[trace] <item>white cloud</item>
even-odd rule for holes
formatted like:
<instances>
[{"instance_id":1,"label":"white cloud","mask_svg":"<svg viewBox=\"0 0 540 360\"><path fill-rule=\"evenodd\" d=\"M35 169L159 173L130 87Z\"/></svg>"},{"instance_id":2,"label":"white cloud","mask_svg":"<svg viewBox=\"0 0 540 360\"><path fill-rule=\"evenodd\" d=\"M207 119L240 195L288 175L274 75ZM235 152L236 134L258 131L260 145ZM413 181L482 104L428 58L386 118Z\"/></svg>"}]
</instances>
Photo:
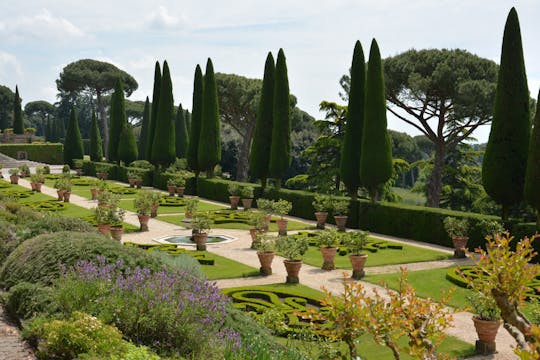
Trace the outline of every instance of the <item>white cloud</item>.
<instances>
[{"instance_id":1,"label":"white cloud","mask_svg":"<svg viewBox=\"0 0 540 360\"><path fill-rule=\"evenodd\" d=\"M0 23L0 34L4 37L11 41L32 40L56 42L63 42L74 39L80 39L86 36L82 30L68 20L62 17L56 17L45 8L36 14L31 16L25 15L9 20Z\"/></svg>"},{"instance_id":2,"label":"white cloud","mask_svg":"<svg viewBox=\"0 0 540 360\"><path fill-rule=\"evenodd\" d=\"M184 29L189 26L189 22L186 17L182 14L176 16L172 14L163 6L159 6L157 10L153 11L148 17L147 23L151 28L160 29Z\"/></svg>"},{"instance_id":3,"label":"white cloud","mask_svg":"<svg viewBox=\"0 0 540 360\"><path fill-rule=\"evenodd\" d=\"M19 77L22 76L22 68L15 55L8 53L0 52L0 73L5 74L14 74Z\"/></svg>"}]
</instances>

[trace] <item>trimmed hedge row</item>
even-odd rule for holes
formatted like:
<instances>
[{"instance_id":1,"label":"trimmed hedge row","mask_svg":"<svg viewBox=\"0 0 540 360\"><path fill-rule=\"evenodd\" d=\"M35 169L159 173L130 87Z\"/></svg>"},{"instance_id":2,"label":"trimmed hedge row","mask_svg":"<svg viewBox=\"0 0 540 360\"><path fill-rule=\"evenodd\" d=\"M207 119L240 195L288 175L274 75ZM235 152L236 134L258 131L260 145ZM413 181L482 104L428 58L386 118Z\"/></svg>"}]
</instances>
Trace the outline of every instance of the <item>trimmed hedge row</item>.
<instances>
[{"instance_id":1,"label":"trimmed hedge row","mask_svg":"<svg viewBox=\"0 0 540 360\"><path fill-rule=\"evenodd\" d=\"M26 151L28 160L50 164L63 164L63 144L59 143L32 143L30 144L0 144L0 152L10 157L17 159L17 155L19 151Z\"/></svg>"}]
</instances>

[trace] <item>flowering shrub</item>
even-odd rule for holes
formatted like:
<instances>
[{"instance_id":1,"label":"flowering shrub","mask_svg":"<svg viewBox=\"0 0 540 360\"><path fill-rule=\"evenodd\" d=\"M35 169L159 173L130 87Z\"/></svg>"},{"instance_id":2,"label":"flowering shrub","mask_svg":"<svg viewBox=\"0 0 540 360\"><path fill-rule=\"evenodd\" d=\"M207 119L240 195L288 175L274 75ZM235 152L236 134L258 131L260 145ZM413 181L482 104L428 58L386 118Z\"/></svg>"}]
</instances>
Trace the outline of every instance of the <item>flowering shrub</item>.
<instances>
[{"instance_id":1,"label":"flowering shrub","mask_svg":"<svg viewBox=\"0 0 540 360\"><path fill-rule=\"evenodd\" d=\"M107 264L104 258L98 258L98 262L81 261L75 266L66 270L64 275L57 284L57 295L60 306L64 312L83 311L97 316L107 323L114 323L125 336L135 343L149 345L164 354L178 354L197 358L217 356L227 348L236 348L240 346L238 334L224 326L229 300L212 284L206 282L186 271L168 272L164 270L154 272L148 269L122 270L123 264L121 260L114 264Z\"/></svg>"}]
</instances>

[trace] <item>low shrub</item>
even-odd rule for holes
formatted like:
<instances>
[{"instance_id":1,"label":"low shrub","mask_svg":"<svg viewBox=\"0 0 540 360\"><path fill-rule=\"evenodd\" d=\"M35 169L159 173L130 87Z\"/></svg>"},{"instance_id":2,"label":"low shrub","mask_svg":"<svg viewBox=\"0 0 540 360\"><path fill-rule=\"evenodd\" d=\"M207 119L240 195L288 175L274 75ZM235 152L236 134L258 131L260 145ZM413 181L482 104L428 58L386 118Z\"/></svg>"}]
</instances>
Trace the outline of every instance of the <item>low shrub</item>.
<instances>
[{"instance_id":1,"label":"low shrub","mask_svg":"<svg viewBox=\"0 0 540 360\"><path fill-rule=\"evenodd\" d=\"M95 227L87 221L77 218L55 215L57 214L45 214L43 217L28 224L24 233L24 239L28 239L39 235L64 231L72 231L86 233L97 234L97 231Z\"/></svg>"},{"instance_id":2,"label":"low shrub","mask_svg":"<svg viewBox=\"0 0 540 360\"><path fill-rule=\"evenodd\" d=\"M23 240L17 235L17 228L15 225L8 222L4 220L0 220L0 265L8 257Z\"/></svg>"},{"instance_id":3,"label":"low shrub","mask_svg":"<svg viewBox=\"0 0 540 360\"><path fill-rule=\"evenodd\" d=\"M25 320L41 314L54 312L54 301L51 289L52 288L26 282L21 282L10 289L6 296L5 306L8 313L14 318Z\"/></svg>"},{"instance_id":4,"label":"low shrub","mask_svg":"<svg viewBox=\"0 0 540 360\"><path fill-rule=\"evenodd\" d=\"M4 287L9 288L23 281L47 285L53 283L60 275L64 267L72 266L80 260L94 260L99 256L103 256L112 261L123 260L125 268L134 268L138 266L160 270L162 266L158 260L141 250L133 247L126 247L120 244L95 233L84 233L64 231L55 233L40 235L27 240L17 247L8 257L0 270L0 282Z\"/></svg>"}]
</instances>

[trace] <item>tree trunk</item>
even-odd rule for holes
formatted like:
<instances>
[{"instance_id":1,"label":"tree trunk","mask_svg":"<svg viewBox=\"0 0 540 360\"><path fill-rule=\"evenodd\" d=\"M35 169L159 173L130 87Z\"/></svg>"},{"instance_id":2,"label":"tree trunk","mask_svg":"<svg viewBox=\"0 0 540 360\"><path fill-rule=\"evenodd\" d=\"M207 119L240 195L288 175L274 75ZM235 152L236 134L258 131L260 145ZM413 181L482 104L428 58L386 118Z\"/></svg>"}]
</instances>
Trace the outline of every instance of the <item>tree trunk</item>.
<instances>
[{"instance_id":1,"label":"tree trunk","mask_svg":"<svg viewBox=\"0 0 540 360\"><path fill-rule=\"evenodd\" d=\"M237 167L236 172L236 181L243 182L247 182L248 180L249 156L251 143L254 131L254 124L248 127L244 136L242 136L243 140L239 147L239 151Z\"/></svg>"},{"instance_id":2,"label":"tree trunk","mask_svg":"<svg viewBox=\"0 0 540 360\"><path fill-rule=\"evenodd\" d=\"M444 168L445 146L444 142L437 142L435 150L435 154L434 165L427 188L427 200L426 205L429 207L433 207L438 208L440 203L441 194L442 188L442 176Z\"/></svg>"},{"instance_id":3,"label":"tree trunk","mask_svg":"<svg viewBox=\"0 0 540 360\"><path fill-rule=\"evenodd\" d=\"M103 153L108 161L108 149L109 137L108 130L107 115L105 110L105 106L103 102L101 91L96 91L97 99L98 110L101 120L101 134L103 141Z\"/></svg>"}]
</instances>

